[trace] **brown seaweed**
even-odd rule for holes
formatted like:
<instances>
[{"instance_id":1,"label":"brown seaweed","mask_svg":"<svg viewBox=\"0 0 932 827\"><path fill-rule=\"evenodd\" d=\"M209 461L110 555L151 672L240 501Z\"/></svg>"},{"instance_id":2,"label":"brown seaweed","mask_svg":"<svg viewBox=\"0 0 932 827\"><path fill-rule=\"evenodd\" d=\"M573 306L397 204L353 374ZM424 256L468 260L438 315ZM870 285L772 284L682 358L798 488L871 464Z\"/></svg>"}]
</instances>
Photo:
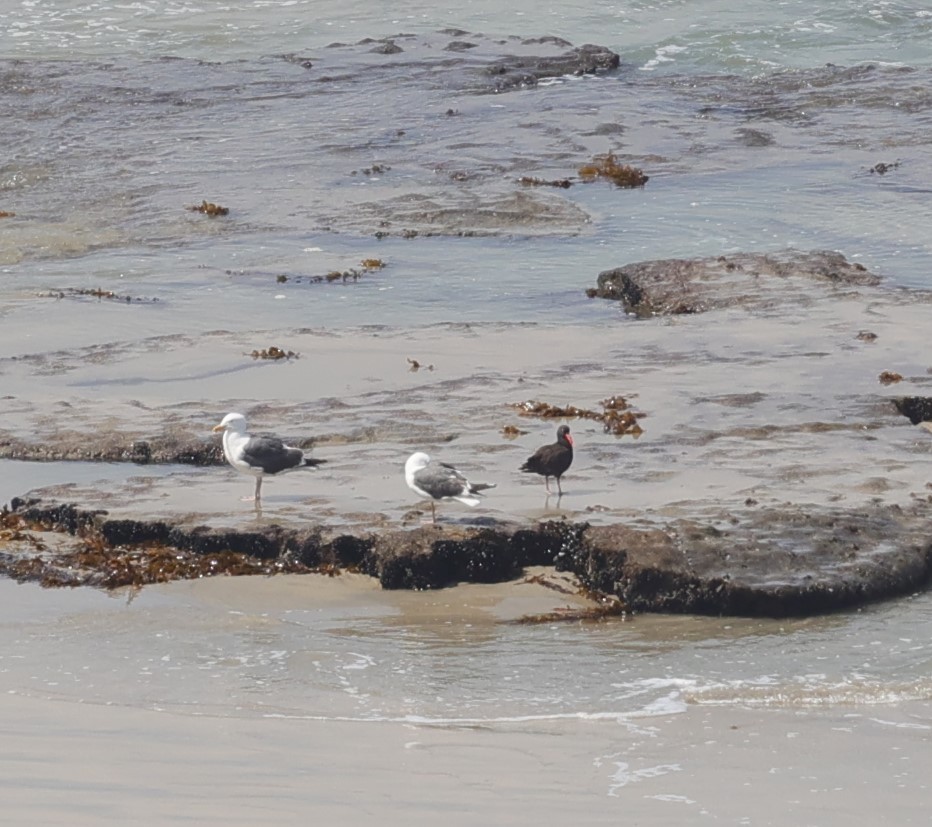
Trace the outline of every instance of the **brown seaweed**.
<instances>
[{"instance_id":1,"label":"brown seaweed","mask_svg":"<svg viewBox=\"0 0 932 827\"><path fill-rule=\"evenodd\" d=\"M619 412L612 410L606 410L603 419L603 425L605 433L610 433L617 436L628 435L636 437L641 435L643 431L637 420L637 415L630 411Z\"/></svg>"},{"instance_id":2,"label":"brown seaweed","mask_svg":"<svg viewBox=\"0 0 932 827\"><path fill-rule=\"evenodd\" d=\"M573 590L560 583L554 582L545 575L535 575L524 579L522 583L534 583L565 594L579 594L597 605L584 607L561 607L549 612L521 616L510 623L522 625L546 624L558 622L591 622L600 621L613 617L627 618L628 609L624 602L617 597L583 587Z\"/></svg>"},{"instance_id":3,"label":"brown seaweed","mask_svg":"<svg viewBox=\"0 0 932 827\"><path fill-rule=\"evenodd\" d=\"M572 181L568 178L549 180L527 176L522 176L517 179L520 184L527 186L545 186L568 189L572 186Z\"/></svg>"},{"instance_id":4,"label":"brown seaweed","mask_svg":"<svg viewBox=\"0 0 932 827\"><path fill-rule=\"evenodd\" d=\"M890 163L886 163L880 162L870 168L869 172L872 174L884 175L888 172L899 167L901 161L897 161Z\"/></svg>"},{"instance_id":5,"label":"brown seaweed","mask_svg":"<svg viewBox=\"0 0 932 827\"><path fill-rule=\"evenodd\" d=\"M890 371L883 371L879 376L879 380L881 384L886 385L897 383L903 380L903 376L898 373Z\"/></svg>"},{"instance_id":6,"label":"brown seaweed","mask_svg":"<svg viewBox=\"0 0 932 827\"><path fill-rule=\"evenodd\" d=\"M514 425L505 425L502 429L502 435L507 439L515 439L520 436L527 434L528 432L520 429Z\"/></svg>"},{"instance_id":7,"label":"brown seaweed","mask_svg":"<svg viewBox=\"0 0 932 827\"><path fill-rule=\"evenodd\" d=\"M621 396L612 396L602 401L603 411L599 412L571 405L562 407L535 400L511 404L521 416L533 416L547 419L558 418L566 418L587 419L603 423L605 432L620 436L625 435L640 436L643 432L638 420L645 414L632 412L625 398Z\"/></svg>"},{"instance_id":8,"label":"brown seaweed","mask_svg":"<svg viewBox=\"0 0 932 827\"><path fill-rule=\"evenodd\" d=\"M543 418L580 418L596 420L601 420L603 415L592 410L584 409L571 405L562 407L535 400L529 400L525 402L512 404L519 414L525 416L533 416Z\"/></svg>"},{"instance_id":9,"label":"brown seaweed","mask_svg":"<svg viewBox=\"0 0 932 827\"><path fill-rule=\"evenodd\" d=\"M128 304L133 303L159 303L159 298L133 297L125 294L121 294L105 289L99 288L64 288L39 293L37 297L58 299L75 298L95 298L99 301L105 300Z\"/></svg>"},{"instance_id":10,"label":"brown seaweed","mask_svg":"<svg viewBox=\"0 0 932 827\"><path fill-rule=\"evenodd\" d=\"M591 182L601 178L606 179L621 188L632 188L644 186L650 178L639 169L629 165L619 163L612 152L601 155L596 155L591 162L580 167L578 173L583 182Z\"/></svg>"},{"instance_id":11,"label":"brown seaweed","mask_svg":"<svg viewBox=\"0 0 932 827\"><path fill-rule=\"evenodd\" d=\"M98 531L86 528L76 532L74 547L57 550L52 554L25 555L14 553L0 553L0 569L8 576L20 582L37 582L46 587L73 587L85 585L108 589L127 587L140 588L145 585L181 579L196 579L214 576L274 575L280 573L305 573L316 571L333 574L333 564L311 567L285 556L265 560L241 552L221 551L206 553L155 543L145 543L129 548L119 545L111 547ZM26 543L37 552L46 552L46 546L37 533L57 530L51 526L38 526L29 522L17 513L4 510L0 515L0 545L11 542Z\"/></svg>"},{"instance_id":12,"label":"brown seaweed","mask_svg":"<svg viewBox=\"0 0 932 827\"><path fill-rule=\"evenodd\" d=\"M612 601L595 607L581 608L565 607L557 609L551 612L522 616L511 622L522 625L546 624L558 622L594 622L601 621L607 618L620 616L624 618L628 614L621 601Z\"/></svg>"},{"instance_id":13,"label":"brown seaweed","mask_svg":"<svg viewBox=\"0 0 932 827\"><path fill-rule=\"evenodd\" d=\"M422 368L423 368L429 371L434 371L434 364L425 365L421 364L418 360L407 357L409 358L406 359L409 365L409 370L412 372L416 372Z\"/></svg>"},{"instance_id":14,"label":"brown seaweed","mask_svg":"<svg viewBox=\"0 0 932 827\"><path fill-rule=\"evenodd\" d=\"M260 350L254 350L249 354L255 360L261 359L266 360L280 360L297 359L299 354L289 350L285 350L276 346L270 346L269 348Z\"/></svg>"},{"instance_id":15,"label":"brown seaweed","mask_svg":"<svg viewBox=\"0 0 932 827\"><path fill-rule=\"evenodd\" d=\"M226 216L229 212L229 208L221 206L217 204L203 200L201 204L187 207L188 211L196 211L204 214L210 217Z\"/></svg>"},{"instance_id":16,"label":"brown seaweed","mask_svg":"<svg viewBox=\"0 0 932 827\"><path fill-rule=\"evenodd\" d=\"M10 211L0 210L0 219L4 218L8 218L15 217L16 213Z\"/></svg>"},{"instance_id":17,"label":"brown seaweed","mask_svg":"<svg viewBox=\"0 0 932 827\"><path fill-rule=\"evenodd\" d=\"M328 283L338 282L346 283L350 281L357 282L361 274L354 269L343 271L330 271L324 276L312 280L315 281L325 281Z\"/></svg>"},{"instance_id":18,"label":"brown seaweed","mask_svg":"<svg viewBox=\"0 0 932 827\"><path fill-rule=\"evenodd\" d=\"M871 331L863 330L856 335L856 339L867 342L872 342L876 341L878 337L877 334Z\"/></svg>"},{"instance_id":19,"label":"brown seaweed","mask_svg":"<svg viewBox=\"0 0 932 827\"><path fill-rule=\"evenodd\" d=\"M376 269L383 269L386 265L383 260L376 258L366 258L361 261L361 266L365 269L369 270Z\"/></svg>"}]
</instances>

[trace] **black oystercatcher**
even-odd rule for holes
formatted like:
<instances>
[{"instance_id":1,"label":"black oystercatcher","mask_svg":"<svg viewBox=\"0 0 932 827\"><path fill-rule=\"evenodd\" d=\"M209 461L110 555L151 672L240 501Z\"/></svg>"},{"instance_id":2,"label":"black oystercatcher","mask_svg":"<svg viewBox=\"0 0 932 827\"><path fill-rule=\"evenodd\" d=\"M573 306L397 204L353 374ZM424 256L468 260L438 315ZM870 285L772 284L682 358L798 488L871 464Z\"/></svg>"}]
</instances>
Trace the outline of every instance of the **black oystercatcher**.
<instances>
[{"instance_id":1,"label":"black oystercatcher","mask_svg":"<svg viewBox=\"0 0 932 827\"><path fill-rule=\"evenodd\" d=\"M570 434L570 427L564 424L557 429L557 442L540 447L521 467L520 471L536 473L545 477L545 485L547 493L551 493L549 487L549 477L556 477L558 493L562 497L562 489L560 483L561 476L571 465L573 458L573 440Z\"/></svg>"},{"instance_id":2,"label":"black oystercatcher","mask_svg":"<svg viewBox=\"0 0 932 827\"><path fill-rule=\"evenodd\" d=\"M326 462L326 460L307 458L300 449L285 445L279 438L264 435L252 436L246 430L247 426L245 417L238 413L228 413L212 431L223 431L223 452L226 459L231 466L241 473L254 475L256 479L254 499L257 505L260 505L262 480L265 475L274 475L304 467L313 467Z\"/></svg>"},{"instance_id":3,"label":"black oystercatcher","mask_svg":"<svg viewBox=\"0 0 932 827\"><path fill-rule=\"evenodd\" d=\"M496 487L495 483L471 483L453 466L442 462L432 467L430 458L425 452L416 452L409 457L405 465L405 477L408 487L420 496L430 500L432 511L432 521L436 522L435 501L453 499L473 507L479 504L479 492Z\"/></svg>"}]
</instances>

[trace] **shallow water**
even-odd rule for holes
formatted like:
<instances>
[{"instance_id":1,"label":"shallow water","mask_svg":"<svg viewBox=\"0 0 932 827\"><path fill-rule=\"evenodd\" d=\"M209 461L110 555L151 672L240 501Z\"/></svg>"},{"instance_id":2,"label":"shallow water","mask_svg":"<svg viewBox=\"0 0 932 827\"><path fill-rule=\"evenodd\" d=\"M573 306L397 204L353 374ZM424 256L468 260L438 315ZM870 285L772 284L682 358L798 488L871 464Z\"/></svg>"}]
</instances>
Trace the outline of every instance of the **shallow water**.
<instances>
[{"instance_id":1,"label":"shallow water","mask_svg":"<svg viewBox=\"0 0 932 827\"><path fill-rule=\"evenodd\" d=\"M932 600L927 594L888 605L822 618L782 621L641 616L592 624L513 625L506 620L534 610L526 585L465 586L434 593L384 593L365 578L348 576L324 583L316 576L181 583L147 588L136 595L79 591L41 594L36 587L4 583L2 689L15 694L191 714L470 725L567 719L628 721L683 712L689 705L779 708L876 707L907 701L932 701L931 651L925 630L932 619ZM555 608L567 602L556 595L533 598Z\"/></svg>"},{"instance_id":2,"label":"shallow water","mask_svg":"<svg viewBox=\"0 0 932 827\"><path fill-rule=\"evenodd\" d=\"M781 367L791 363L804 377L803 397L815 399L829 363L797 346L793 324L821 332L824 318L784 318L761 344L750 330L687 328L671 323L629 340L619 308L584 298L600 270L643 259L797 247L838 249L886 277L889 285L931 289L928 197L932 13L909 3L703 2L526 4L401 4L388 20L370 3L225 3L222 9L175 2L59 2L2 4L13 22L0 37L0 114L5 125L0 171L0 221L0 348L4 430L39 435L109 414L116 428L151 427L167 408L207 420L230 404L301 406L332 437L379 417L376 442L335 475L353 507L361 507L351 478L410 449L399 422L435 439L468 399L478 421L453 449L490 445L496 416L476 414L485 385L513 401L520 382L594 399L636 386L653 414L640 453L628 442L595 443L577 466L581 508L609 497L616 513L746 497L742 482L775 499L853 497L865 473L885 475L893 501L923 490L923 470L896 457L924 457L929 448L899 430L869 442L857 433L826 441L826 476L845 463L839 479L795 479L796 460L811 447L795 439L693 450L730 419L717 402L699 402L703 376L726 385L731 351L772 348L799 358L739 374L740 383L769 391L760 415L772 423L791 416L798 400L781 399ZM788 623L644 617L596 626L509 627L463 609L477 594L463 589L317 607L301 597L300 588L256 581L219 597L205 584L147 589L131 601L92 593L48 593L3 582L1 689L28 695L226 715L481 722L537 717L608 717L676 712L686 703L785 706L885 704L930 697L929 595L823 619ZM496 95L480 87L471 67L523 48L518 39L549 34L618 50L624 66L613 75L562 78ZM422 357L442 323L464 324L535 325L536 340L556 342L552 373L535 358L504 346L477 376L465 334L454 372L466 375L460 388L403 380L404 356ZM399 376L389 372L380 341L348 378L306 346L301 376L243 360L251 348L333 336L338 345L379 336L395 342ZM162 473L129 467L3 464L2 500L39 486L101 481L120 490L125 477ZM596 153L611 151L652 176L645 189L628 191L597 184L554 190L520 188L516 177L565 178ZM928 305L904 299L883 343L892 364L922 383ZM367 503L394 518L407 506L384 472ZM380 257L388 266L345 282L314 279ZM501 474L525 448L496 444L483 463ZM358 40L399 34L400 55L374 55ZM649 396L650 348L666 355L665 381ZM620 466L639 484L605 493L601 475ZM345 392L353 397L345 428L322 413ZM228 218L212 219L185 209L206 199L231 207ZM541 499L522 491L500 508L531 515ZM862 414L854 392L828 405L840 419ZM113 291L130 301L74 294L74 289ZM844 366L855 388L858 354L847 353ZM475 41L467 53L443 51L451 40ZM610 343L610 369L597 353L600 339ZM869 172L879 162L900 164L884 175ZM283 501L304 504L281 482Z\"/></svg>"}]
</instances>

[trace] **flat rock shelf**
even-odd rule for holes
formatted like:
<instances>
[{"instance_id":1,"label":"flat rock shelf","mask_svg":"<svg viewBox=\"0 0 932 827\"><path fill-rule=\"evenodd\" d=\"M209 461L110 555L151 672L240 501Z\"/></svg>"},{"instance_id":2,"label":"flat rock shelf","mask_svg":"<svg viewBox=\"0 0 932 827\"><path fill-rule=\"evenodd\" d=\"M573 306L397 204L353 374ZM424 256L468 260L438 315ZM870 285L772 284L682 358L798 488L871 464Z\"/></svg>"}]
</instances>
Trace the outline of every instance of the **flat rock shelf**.
<instances>
[{"instance_id":1,"label":"flat rock shelf","mask_svg":"<svg viewBox=\"0 0 932 827\"><path fill-rule=\"evenodd\" d=\"M424 526L412 529L346 534L319 526L291 529L277 525L248 530L187 526L164 520L109 519L105 511L87 511L73 505L15 498L4 513L0 572L20 580L36 580L48 585L116 588L182 578L226 574L331 573L347 568L376 577L385 589L436 589L462 582L502 582L518 578L527 566L550 566L575 575L586 588L617 597L629 611L777 617L825 613L917 591L932 580L932 551L921 506L912 511L889 506L847 511L820 508L750 509L742 516L723 513L709 520L679 520L662 529L590 525L584 522L547 521L529 527L506 523L478 527Z\"/></svg>"}]
</instances>

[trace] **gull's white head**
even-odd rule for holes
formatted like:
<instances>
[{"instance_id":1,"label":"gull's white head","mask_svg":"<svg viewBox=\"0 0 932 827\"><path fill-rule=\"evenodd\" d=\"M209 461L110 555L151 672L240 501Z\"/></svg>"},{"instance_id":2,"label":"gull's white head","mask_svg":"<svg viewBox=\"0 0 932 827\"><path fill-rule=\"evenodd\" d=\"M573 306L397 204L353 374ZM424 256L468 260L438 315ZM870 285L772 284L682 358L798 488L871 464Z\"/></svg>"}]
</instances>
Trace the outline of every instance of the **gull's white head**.
<instances>
[{"instance_id":1,"label":"gull's white head","mask_svg":"<svg viewBox=\"0 0 932 827\"><path fill-rule=\"evenodd\" d=\"M407 459L405 466L405 471L406 477L410 479L417 472L428 466L430 462L430 458L425 452L416 452Z\"/></svg>"},{"instance_id":2,"label":"gull's white head","mask_svg":"<svg viewBox=\"0 0 932 827\"><path fill-rule=\"evenodd\" d=\"M244 433L247 427L245 418L242 414L236 413L228 413L219 424L213 427L213 432L224 431L230 431L238 433Z\"/></svg>"}]
</instances>

